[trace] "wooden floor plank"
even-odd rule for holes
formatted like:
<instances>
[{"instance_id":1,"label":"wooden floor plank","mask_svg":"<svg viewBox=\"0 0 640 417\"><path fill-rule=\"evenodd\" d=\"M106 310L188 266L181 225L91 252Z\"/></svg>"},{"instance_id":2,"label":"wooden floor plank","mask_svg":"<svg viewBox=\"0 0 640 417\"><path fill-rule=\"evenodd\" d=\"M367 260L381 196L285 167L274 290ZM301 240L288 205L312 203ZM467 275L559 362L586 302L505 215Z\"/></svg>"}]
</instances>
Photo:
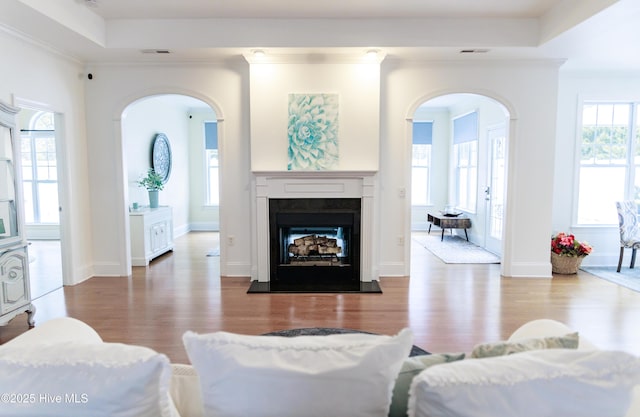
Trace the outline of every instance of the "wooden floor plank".
<instances>
[{"instance_id":1,"label":"wooden floor plank","mask_svg":"<svg viewBox=\"0 0 640 417\"><path fill-rule=\"evenodd\" d=\"M249 278L219 277L219 257L206 256L210 248L217 245L218 234L197 232L176 238L174 251L155 260L147 267L134 267L132 277L95 277L73 287L65 287L37 299L36 325L52 318L68 315L85 321L97 330L106 341L144 345L166 354L173 362L188 363L181 339L184 332L190 330L202 333L221 330L249 334L258 334L285 329L305 327L340 327L393 335L404 327L410 327L414 333L414 344L432 352L469 352L476 343L504 339L524 322L538 318L550 318L562 321L579 330L582 335L603 348L623 350L640 355L640 294L585 273L544 279L502 278L497 264L444 264L419 245L412 245L412 277L384 277L379 281L384 294L247 294ZM21 315L0 329L0 344L26 331L26 315Z\"/></svg>"}]
</instances>

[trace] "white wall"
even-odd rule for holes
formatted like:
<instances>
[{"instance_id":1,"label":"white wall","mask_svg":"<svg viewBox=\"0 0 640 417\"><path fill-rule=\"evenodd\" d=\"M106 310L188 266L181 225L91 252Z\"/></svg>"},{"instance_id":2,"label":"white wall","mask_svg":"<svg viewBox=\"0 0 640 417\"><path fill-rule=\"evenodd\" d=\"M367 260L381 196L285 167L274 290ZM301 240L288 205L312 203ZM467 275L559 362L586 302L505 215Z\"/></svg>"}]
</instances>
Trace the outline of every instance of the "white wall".
<instances>
[{"instance_id":1,"label":"white wall","mask_svg":"<svg viewBox=\"0 0 640 417\"><path fill-rule=\"evenodd\" d=\"M377 171L379 161L379 110L380 68L378 63L325 63L315 64L295 63L252 63L250 92L251 98L251 166L253 171L286 171L288 162L288 138L287 134L288 122L288 94L293 93L327 93L339 95L339 162L335 170L364 170Z\"/></svg>"},{"instance_id":2,"label":"white wall","mask_svg":"<svg viewBox=\"0 0 640 417\"><path fill-rule=\"evenodd\" d=\"M619 253L619 230L617 225L591 227L574 225L577 210L579 153L579 119L582 108L582 102L586 100L609 100L636 101L640 100L640 77L635 74L563 73L560 80L558 103L558 128L556 138L556 147L553 214L553 233L563 231L574 233L579 240L587 240L595 249L583 262L584 266L595 265L609 266L617 265ZM627 266L630 260L630 253L626 253L624 262ZM611 201L611 210L615 213L615 202Z\"/></svg>"},{"instance_id":3,"label":"white wall","mask_svg":"<svg viewBox=\"0 0 640 417\"><path fill-rule=\"evenodd\" d=\"M91 223L92 207L89 192L90 181L87 163L87 140L85 120L84 91L86 78L82 66L78 63L44 50L0 31L0 48L3 58L0 68L0 99L11 104L26 105L55 112L61 115L61 125L56 127L60 137L62 152L57 155L63 171L60 180L62 231L64 245L62 249L64 276L64 284L74 284L89 278L94 274L91 242L93 238Z\"/></svg>"},{"instance_id":4,"label":"white wall","mask_svg":"<svg viewBox=\"0 0 640 417\"><path fill-rule=\"evenodd\" d=\"M159 205L172 206L174 236L178 236L189 231L189 185L190 181L189 168L189 122L187 109L160 96L156 96L139 100L127 107L122 118L122 138L125 151L125 169L127 173L127 195L126 206L130 207L135 201L141 206L148 206L149 202L147 189L138 186L137 182L152 166L151 154L155 137L158 133L164 133L169 140L172 152L172 169L168 180L163 190L159 194Z\"/></svg>"}]
</instances>

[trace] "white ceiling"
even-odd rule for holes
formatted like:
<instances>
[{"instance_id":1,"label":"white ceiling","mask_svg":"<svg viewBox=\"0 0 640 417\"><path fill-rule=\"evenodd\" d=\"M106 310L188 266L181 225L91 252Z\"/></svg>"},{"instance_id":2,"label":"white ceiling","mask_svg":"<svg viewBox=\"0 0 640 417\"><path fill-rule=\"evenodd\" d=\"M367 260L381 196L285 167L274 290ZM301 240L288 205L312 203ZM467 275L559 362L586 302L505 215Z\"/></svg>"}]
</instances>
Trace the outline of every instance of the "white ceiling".
<instances>
[{"instance_id":1,"label":"white ceiling","mask_svg":"<svg viewBox=\"0 0 640 417\"><path fill-rule=\"evenodd\" d=\"M640 70L640 0L393 0L328 0L312 2L305 0L0 0L0 28L88 64L103 62L196 62L238 58L256 48L264 49L270 56L294 53L315 58L326 54L355 55L372 48L380 49L389 59L476 60L507 59L550 59L567 60L562 69ZM483 49L489 52L477 54L460 54L461 49ZM166 49L168 54L142 53Z\"/></svg>"},{"instance_id":2,"label":"white ceiling","mask_svg":"<svg viewBox=\"0 0 640 417\"><path fill-rule=\"evenodd\" d=\"M86 2L91 5L96 13L106 19L181 19L204 18L390 18L461 17L539 17L560 2L560 0L379 0L326 0L322 1L286 0L153 0L153 6L149 5L149 0L94 0Z\"/></svg>"}]
</instances>

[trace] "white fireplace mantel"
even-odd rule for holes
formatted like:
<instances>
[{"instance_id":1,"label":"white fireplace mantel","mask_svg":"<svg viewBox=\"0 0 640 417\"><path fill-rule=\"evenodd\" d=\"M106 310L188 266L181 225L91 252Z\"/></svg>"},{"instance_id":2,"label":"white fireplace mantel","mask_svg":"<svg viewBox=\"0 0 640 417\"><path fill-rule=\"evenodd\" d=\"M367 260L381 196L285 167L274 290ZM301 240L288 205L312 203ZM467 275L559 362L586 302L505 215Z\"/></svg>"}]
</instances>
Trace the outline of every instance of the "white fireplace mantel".
<instances>
[{"instance_id":1,"label":"white fireplace mantel","mask_svg":"<svg viewBox=\"0 0 640 417\"><path fill-rule=\"evenodd\" d=\"M261 282L266 282L270 281L269 230L269 198L361 198L361 250L360 281L367 282L377 280L379 268L377 262L377 255L375 246L377 231L375 219L376 214L375 210L377 194L377 171L275 171L263 172L253 171L253 189L255 197L255 219L252 229L252 239L255 256L252 261L252 279Z\"/></svg>"}]
</instances>

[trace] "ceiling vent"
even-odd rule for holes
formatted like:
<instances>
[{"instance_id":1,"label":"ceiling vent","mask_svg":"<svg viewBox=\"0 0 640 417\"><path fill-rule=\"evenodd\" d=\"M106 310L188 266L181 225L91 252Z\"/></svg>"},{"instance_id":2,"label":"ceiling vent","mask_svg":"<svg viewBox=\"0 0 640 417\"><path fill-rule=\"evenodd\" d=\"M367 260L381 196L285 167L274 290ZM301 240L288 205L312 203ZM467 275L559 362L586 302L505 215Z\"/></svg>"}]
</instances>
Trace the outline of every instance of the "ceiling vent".
<instances>
[{"instance_id":1,"label":"ceiling vent","mask_svg":"<svg viewBox=\"0 0 640 417\"><path fill-rule=\"evenodd\" d=\"M462 54L476 54L485 53L489 52L489 49L464 49L460 50L461 55Z\"/></svg>"},{"instance_id":2,"label":"ceiling vent","mask_svg":"<svg viewBox=\"0 0 640 417\"><path fill-rule=\"evenodd\" d=\"M145 49L141 51L144 54L170 54L171 52L170 50L164 49Z\"/></svg>"}]
</instances>

